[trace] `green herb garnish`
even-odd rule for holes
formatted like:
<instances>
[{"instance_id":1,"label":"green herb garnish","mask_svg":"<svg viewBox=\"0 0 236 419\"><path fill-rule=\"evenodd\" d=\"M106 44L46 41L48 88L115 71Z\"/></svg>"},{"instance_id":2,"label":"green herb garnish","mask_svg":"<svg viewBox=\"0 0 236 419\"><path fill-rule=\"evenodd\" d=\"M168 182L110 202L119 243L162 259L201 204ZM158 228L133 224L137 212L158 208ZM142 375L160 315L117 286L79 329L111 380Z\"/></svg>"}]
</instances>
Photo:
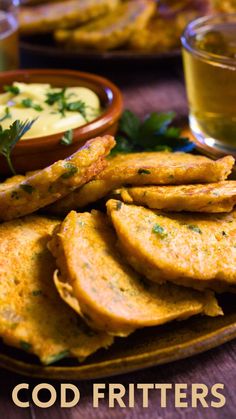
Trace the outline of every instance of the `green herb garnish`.
<instances>
[{"instance_id":1,"label":"green herb garnish","mask_svg":"<svg viewBox=\"0 0 236 419\"><path fill-rule=\"evenodd\" d=\"M202 232L200 228L198 226L194 225L188 225L187 228L191 230L200 234L202 234Z\"/></svg>"},{"instance_id":2,"label":"green herb garnish","mask_svg":"<svg viewBox=\"0 0 236 419\"><path fill-rule=\"evenodd\" d=\"M147 169L139 169L138 172L138 174L151 174L151 171Z\"/></svg>"},{"instance_id":3,"label":"green herb garnish","mask_svg":"<svg viewBox=\"0 0 236 419\"><path fill-rule=\"evenodd\" d=\"M60 141L60 144L65 145L67 146L72 144L73 140L73 131L71 128L70 130L66 131Z\"/></svg>"},{"instance_id":4,"label":"green herb garnish","mask_svg":"<svg viewBox=\"0 0 236 419\"><path fill-rule=\"evenodd\" d=\"M74 165L73 164L68 162L64 166L67 171L61 175L61 178L66 179L67 179L73 176L78 172L78 168Z\"/></svg>"},{"instance_id":5,"label":"green herb garnish","mask_svg":"<svg viewBox=\"0 0 236 419\"><path fill-rule=\"evenodd\" d=\"M30 194L32 194L35 188L31 185L29 184L24 183L26 184L21 184L20 187L22 189L27 193Z\"/></svg>"},{"instance_id":6,"label":"green herb garnish","mask_svg":"<svg viewBox=\"0 0 236 419\"><path fill-rule=\"evenodd\" d=\"M82 101L80 100L72 102L68 102L68 100L71 95L66 96L66 88L64 88L59 91L54 93L47 93L47 98L45 102L50 105L58 104L58 110L64 117L66 111L71 111L80 113L84 118L87 122L86 109L86 104Z\"/></svg>"},{"instance_id":7,"label":"green herb garnish","mask_svg":"<svg viewBox=\"0 0 236 419\"><path fill-rule=\"evenodd\" d=\"M32 99L28 98L24 98L26 99L23 99L21 103L23 107L27 108L31 108L35 110L40 112L44 110L43 109L40 105L36 104L33 103Z\"/></svg>"},{"instance_id":8,"label":"green herb garnish","mask_svg":"<svg viewBox=\"0 0 236 419\"><path fill-rule=\"evenodd\" d=\"M22 122L18 120L17 120L13 122L8 129L3 130L1 126L0 127L0 154L2 154L6 159L10 169L14 175L15 174L16 174L11 161L11 153L16 144L25 133L30 130L31 127L35 121L36 120Z\"/></svg>"},{"instance_id":9,"label":"green herb garnish","mask_svg":"<svg viewBox=\"0 0 236 419\"><path fill-rule=\"evenodd\" d=\"M11 118L11 115L9 107L7 107L5 108L5 112L4 116L0 118L0 122L1 122L8 118Z\"/></svg>"},{"instance_id":10,"label":"green herb garnish","mask_svg":"<svg viewBox=\"0 0 236 419\"><path fill-rule=\"evenodd\" d=\"M158 224L155 224L152 229L153 233L154 233L161 237L162 238L168 237L167 236L168 234L167 233L163 227Z\"/></svg>"},{"instance_id":11,"label":"green herb garnish","mask_svg":"<svg viewBox=\"0 0 236 419\"><path fill-rule=\"evenodd\" d=\"M80 101L70 102L72 103L67 103L66 108L67 111L71 111L80 113L84 118L86 121L86 105L83 101L79 100Z\"/></svg>"},{"instance_id":12,"label":"green herb garnish","mask_svg":"<svg viewBox=\"0 0 236 419\"><path fill-rule=\"evenodd\" d=\"M33 292L32 290L32 295L35 296L43 295L42 294L42 290L34 290Z\"/></svg>"},{"instance_id":13,"label":"green herb garnish","mask_svg":"<svg viewBox=\"0 0 236 419\"><path fill-rule=\"evenodd\" d=\"M32 345L29 343L23 340L20 341L20 346L23 350L28 351L30 350Z\"/></svg>"},{"instance_id":14,"label":"green herb garnish","mask_svg":"<svg viewBox=\"0 0 236 419\"><path fill-rule=\"evenodd\" d=\"M62 351L54 355L52 355L45 360L45 364L49 365L50 364L57 362L63 359L64 358L69 356L69 351L67 350L63 351Z\"/></svg>"},{"instance_id":15,"label":"green herb garnish","mask_svg":"<svg viewBox=\"0 0 236 419\"><path fill-rule=\"evenodd\" d=\"M12 85L5 85L3 88L5 92L9 92L13 94L14 95L18 95L20 93L20 89L16 86Z\"/></svg>"},{"instance_id":16,"label":"green herb garnish","mask_svg":"<svg viewBox=\"0 0 236 419\"><path fill-rule=\"evenodd\" d=\"M64 88L56 92L51 93L47 93L47 98L45 102L46 103L50 105L52 105L56 103L57 102L63 101L65 98L65 94L66 88Z\"/></svg>"},{"instance_id":17,"label":"green herb garnish","mask_svg":"<svg viewBox=\"0 0 236 419\"><path fill-rule=\"evenodd\" d=\"M181 129L172 125L175 117L175 112L161 113L153 112L142 121L139 117L129 110L125 110L120 120L118 134L116 138L116 147L112 150L112 154L121 153L126 153L144 151L192 151L195 145L186 138L181 137Z\"/></svg>"},{"instance_id":18,"label":"green herb garnish","mask_svg":"<svg viewBox=\"0 0 236 419\"><path fill-rule=\"evenodd\" d=\"M116 210L119 211L120 210L122 206L122 202L120 201L119 200L116 204Z\"/></svg>"}]
</instances>

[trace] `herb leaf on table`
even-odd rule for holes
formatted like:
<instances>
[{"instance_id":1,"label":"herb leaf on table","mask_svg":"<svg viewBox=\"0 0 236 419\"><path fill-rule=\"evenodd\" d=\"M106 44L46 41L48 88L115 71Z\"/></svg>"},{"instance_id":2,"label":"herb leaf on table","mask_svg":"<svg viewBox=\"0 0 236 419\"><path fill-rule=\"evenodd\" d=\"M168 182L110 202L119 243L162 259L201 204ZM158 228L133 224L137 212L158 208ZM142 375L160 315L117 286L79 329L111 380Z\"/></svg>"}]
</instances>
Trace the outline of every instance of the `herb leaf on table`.
<instances>
[{"instance_id":1,"label":"herb leaf on table","mask_svg":"<svg viewBox=\"0 0 236 419\"><path fill-rule=\"evenodd\" d=\"M125 110L122 115L119 124L118 134L116 138L117 143L115 148L112 150L112 154L121 153L126 153L142 151L180 151L189 152L194 149L194 144L187 138L181 136L181 129L173 125L175 114L174 112L160 113L154 112L149 115L142 121L139 117L129 110Z\"/></svg>"}]
</instances>

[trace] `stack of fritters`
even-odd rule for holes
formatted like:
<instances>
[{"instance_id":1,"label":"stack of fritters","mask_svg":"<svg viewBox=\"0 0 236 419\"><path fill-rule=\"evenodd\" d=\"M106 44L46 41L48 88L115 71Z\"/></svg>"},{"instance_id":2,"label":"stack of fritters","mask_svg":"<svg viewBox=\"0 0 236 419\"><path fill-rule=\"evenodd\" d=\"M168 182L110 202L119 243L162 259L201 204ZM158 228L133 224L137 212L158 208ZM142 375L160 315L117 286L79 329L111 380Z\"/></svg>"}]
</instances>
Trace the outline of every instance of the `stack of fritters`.
<instances>
[{"instance_id":1,"label":"stack of fritters","mask_svg":"<svg viewBox=\"0 0 236 419\"><path fill-rule=\"evenodd\" d=\"M112 344L115 336L127 336L138 328L160 325L173 320L182 320L197 314L215 316L224 314L217 302L214 292L234 291L236 280L235 264L236 260L236 220L233 208L236 202L235 181L226 180L233 167L234 159L230 156L214 161L205 157L182 153L148 152L107 156L115 143L112 137L106 136L91 140L67 160L57 162L48 168L23 176L16 176L0 184L0 216L2 221L11 220L0 224L0 335L6 343L23 349L38 356L42 363L48 364L66 357L75 357L80 361L98 349ZM108 213L95 210L84 213L86 204L92 206L101 198L106 201ZM43 211L46 215L27 215L39 211ZM61 217L56 219L49 217L49 212ZM112 194L117 199L109 199Z\"/></svg>"},{"instance_id":2,"label":"stack of fritters","mask_svg":"<svg viewBox=\"0 0 236 419\"><path fill-rule=\"evenodd\" d=\"M194 0L171 1L167 0L157 1L153 0L59 0L45 2L32 2L32 6L21 6L19 15L20 31L23 35L28 35L51 33L56 42L74 50L77 46L81 50L91 49L100 51L118 49L124 50L164 52L180 47L180 36L187 23L198 16L208 13L211 0L204 1ZM31 4L30 0L27 4Z\"/></svg>"}]
</instances>

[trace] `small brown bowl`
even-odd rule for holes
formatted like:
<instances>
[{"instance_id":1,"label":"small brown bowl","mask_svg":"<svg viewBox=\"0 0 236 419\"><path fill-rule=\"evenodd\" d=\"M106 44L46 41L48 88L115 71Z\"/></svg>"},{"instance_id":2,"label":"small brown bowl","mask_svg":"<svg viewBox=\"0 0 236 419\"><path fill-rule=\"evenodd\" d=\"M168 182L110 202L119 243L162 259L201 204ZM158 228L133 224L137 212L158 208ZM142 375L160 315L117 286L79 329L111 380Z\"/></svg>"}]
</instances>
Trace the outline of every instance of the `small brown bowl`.
<instances>
[{"instance_id":1,"label":"small brown bowl","mask_svg":"<svg viewBox=\"0 0 236 419\"><path fill-rule=\"evenodd\" d=\"M49 83L54 87L79 86L86 87L94 91L99 97L104 110L101 116L89 123L77 128L73 129L73 140L72 144L67 146L59 144L64 132L59 133L18 142L11 154L13 165L17 173L23 173L43 168L58 160L63 159L72 154L89 139L107 134L113 135L117 132L118 121L121 115L123 107L122 95L119 89L110 81L102 77L92 74L83 72L66 70L19 70L0 73L0 92L3 92L3 85L10 85L15 81L27 83ZM7 175L11 174L8 166L4 157L0 155L0 175Z\"/></svg>"}]
</instances>

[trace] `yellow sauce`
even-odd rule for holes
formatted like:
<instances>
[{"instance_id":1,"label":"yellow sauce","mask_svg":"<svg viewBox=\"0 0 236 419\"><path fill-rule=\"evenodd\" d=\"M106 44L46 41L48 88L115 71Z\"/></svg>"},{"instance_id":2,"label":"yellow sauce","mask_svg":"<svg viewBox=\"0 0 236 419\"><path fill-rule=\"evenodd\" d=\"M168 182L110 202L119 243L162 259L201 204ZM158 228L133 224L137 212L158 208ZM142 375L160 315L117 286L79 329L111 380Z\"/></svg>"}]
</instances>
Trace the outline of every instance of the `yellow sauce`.
<instances>
[{"instance_id":1,"label":"yellow sauce","mask_svg":"<svg viewBox=\"0 0 236 419\"><path fill-rule=\"evenodd\" d=\"M60 100L52 104L45 103L52 94L62 92L62 88L57 88L53 87L49 84L29 84L14 82L12 86L20 93L8 92L0 94L0 124L4 130L7 128L17 119L21 121L37 119L30 129L22 138L24 140L31 138L35 138L48 135L66 131L83 125L97 118L101 112L100 102L98 96L90 89L83 87L69 87L64 90L64 109L61 109L62 106ZM78 108L77 110L68 110L72 103Z\"/></svg>"}]
</instances>

